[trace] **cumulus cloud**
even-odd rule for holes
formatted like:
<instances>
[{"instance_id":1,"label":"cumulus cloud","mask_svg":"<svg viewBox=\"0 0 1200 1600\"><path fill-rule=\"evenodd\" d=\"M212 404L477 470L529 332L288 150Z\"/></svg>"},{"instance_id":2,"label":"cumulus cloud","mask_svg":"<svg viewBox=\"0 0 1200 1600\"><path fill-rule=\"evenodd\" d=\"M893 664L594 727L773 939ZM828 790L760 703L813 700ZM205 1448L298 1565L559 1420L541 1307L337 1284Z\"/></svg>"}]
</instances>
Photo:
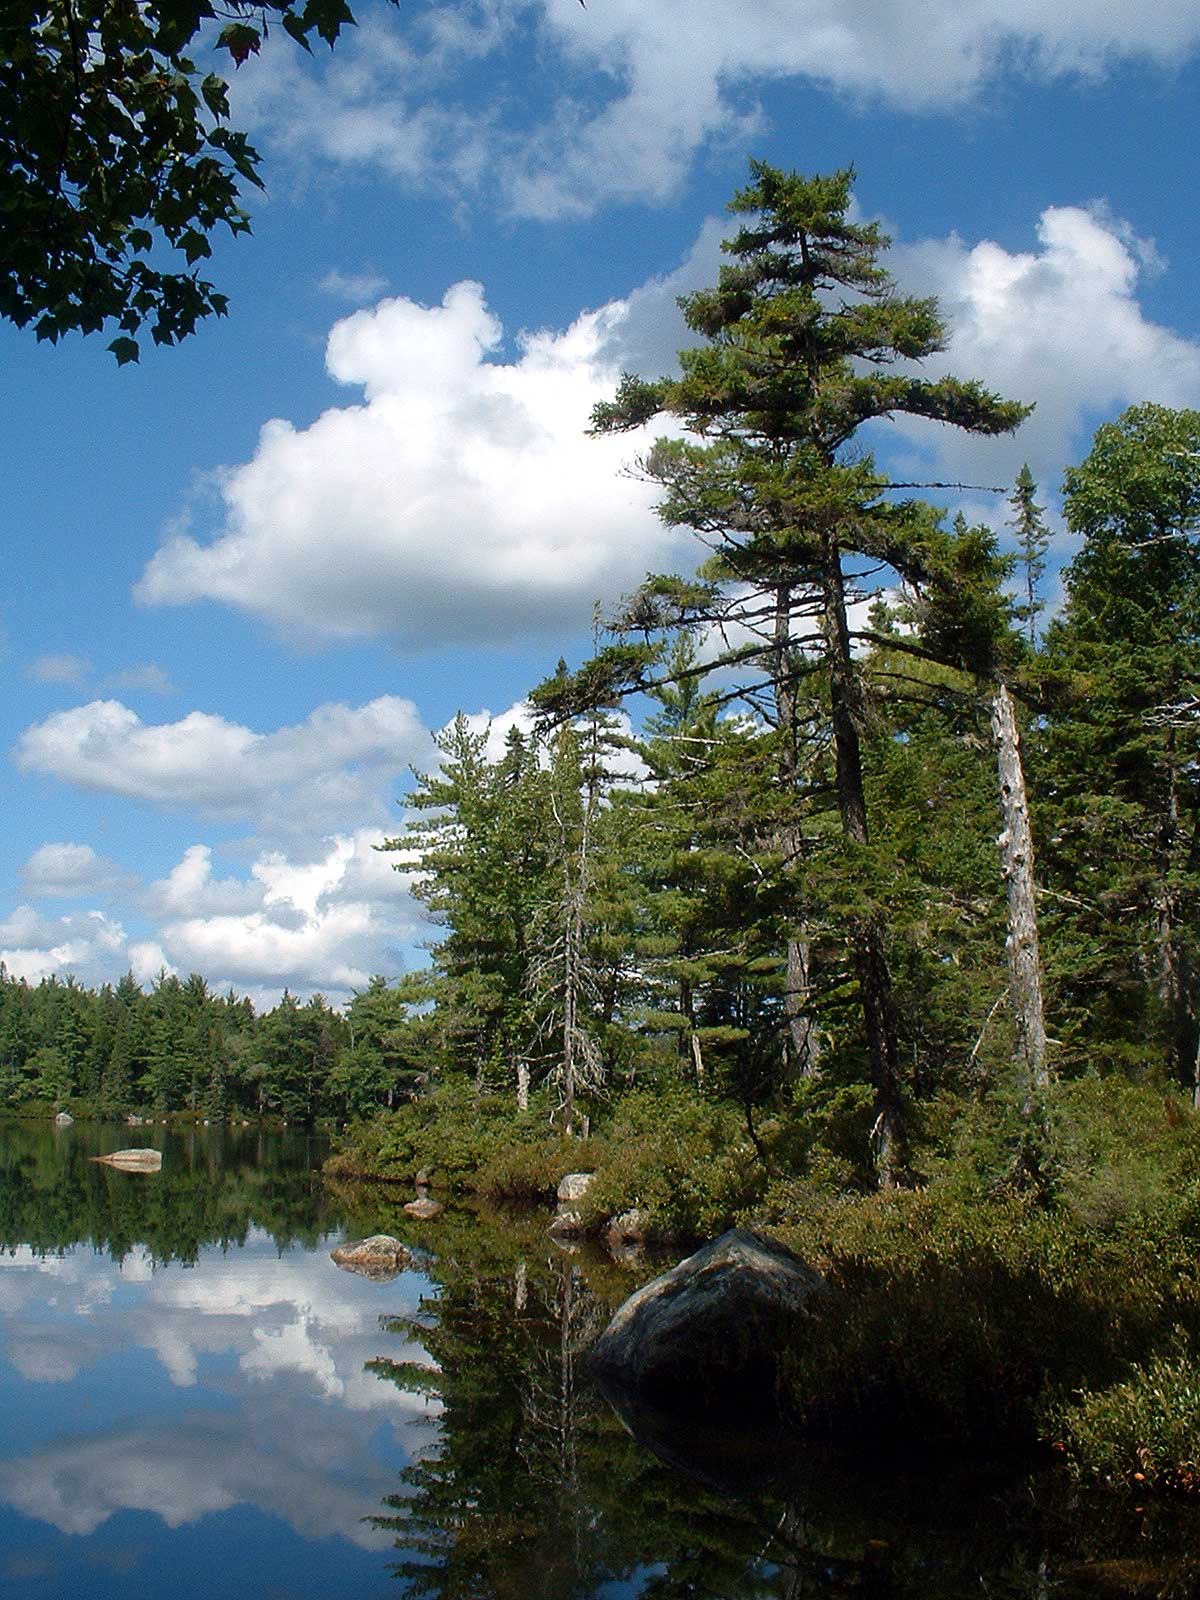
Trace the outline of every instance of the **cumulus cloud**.
<instances>
[{"instance_id":1,"label":"cumulus cloud","mask_svg":"<svg viewBox=\"0 0 1200 1600\"><path fill-rule=\"evenodd\" d=\"M196 913L166 922L159 931L163 947L176 967L219 975L218 981L340 993L364 987L374 971L394 972L404 965L404 949L416 939L423 918L403 876L390 871L387 859L373 848L380 837L369 829L327 840L324 854L313 860L294 860L281 851L266 851L252 864L252 882L242 886L246 902L257 901L253 909ZM199 905L213 902L208 879L200 882Z\"/></svg>"},{"instance_id":2,"label":"cumulus cloud","mask_svg":"<svg viewBox=\"0 0 1200 1600\"><path fill-rule=\"evenodd\" d=\"M1036 226L1036 248L1012 252L988 240L971 244L957 237L898 245L890 263L906 289L938 295L951 334L945 355L927 363L927 370L977 378L1006 397L1037 404L1032 416L1007 440L984 441L914 422L895 426L922 454L909 463L919 470L921 458L939 468L934 476L1010 485L1024 460L1052 496L1066 464L1085 450L1094 425L1136 402L1151 400L1170 406L1200 405L1200 346L1144 316L1137 294L1147 275L1162 268L1151 245L1100 206L1046 208ZM1005 512L990 500L978 508L994 516Z\"/></svg>"},{"instance_id":3,"label":"cumulus cloud","mask_svg":"<svg viewBox=\"0 0 1200 1600\"><path fill-rule=\"evenodd\" d=\"M611 332L611 315L584 314L564 333L525 334L513 360L492 359L503 336L476 283L452 286L438 307L392 298L334 324L325 361L333 377L364 389L366 402L328 411L305 430L278 419L264 426L254 458L222 477L223 525L208 543L176 534L160 548L137 585L136 596L146 604L180 604L208 597L260 615L280 626L335 637L389 633L407 645L560 638L586 623L596 600L611 600L655 565L670 564L677 541L657 523L650 488L620 473L638 446L636 438L592 439L585 436L591 407L614 388L620 369L599 352Z\"/></svg>"},{"instance_id":4,"label":"cumulus cloud","mask_svg":"<svg viewBox=\"0 0 1200 1600\"><path fill-rule=\"evenodd\" d=\"M384 695L360 707L329 703L316 708L304 722L263 734L214 714L196 711L173 723L148 724L120 701L99 700L58 712L24 730L14 752L18 766L97 792L120 795L157 806L231 818L270 816L278 823L295 814L311 830L359 819L378 810L381 773L401 771L407 763L424 761L430 752L429 738L411 701Z\"/></svg>"},{"instance_id":5,"label":"cumulus cloud","mask_svg":"<svg viewBox=\"0 0 1200 1600\"><path fill-rule=\"evenodd\" d=\"M0 958L10 975L35 984L48 975L72 973L85 982L105 981L124 947L126 935L121 924L96 910L49 919L28 905L18 907L0 923Z\"/></svg>"},{"instance_id":6,"label":"cumulus cloud","mask_svg":"<svg viewBox=\"0 0 1200 1600\"><path fill-rule=\"evenodd\" d=\"M555 645L585 620L595 601L610 602L650 571L689 565L695 545L656 522L652 489L628 473L645 438L588 439L584 432L591 405L611 390L621 369L659 375L685 338L676 296L714 277L724 224L711 220L680 267L572 323L565 332L528 335L512 360L492 359L502 335L476 284L456 284L436 308L394 298L336 323L328 339L327 364L335 377L363 386L366 403L330 410L307 430L277 420L264 427L254 459L223 475L223 525L208 543L177 535L160 547L137 587L143 602L161 604L215 598L285 626L325 635L390 634L411 645L537 637ZM899 244L890 262L903 288L939 296L951 330L948 350L925 367L978 378L1008 397L1038 402L1033 418L1009 441L977 441L925 424L900 424L881 437L904 476L954 478L1006 485L1024 460L1052 488L1098 418L1144 398L1191 405L1200 395L1200 348L1145 316L1138 298L1147 274L1161 269L1152 246L1099 205L1046 208L1026 251L952 237Z\"/></svg>"},{"instance_id":7,"label":"cumulus cloud","mask_svg":"<svg viewBox=\"0 0 1200 1600\"><path fill-rule=\"evenodd\" d=\"M297 155L374 168L417 185L488 192L501 207L520 215L546 218L585 213L611 201L663 200L679 189L699 151L719 140L724 151L762 125L756 96L768 85L789 82L907 111L954 111L976 98L1006 72L1040 80L1065 76L1100 79L1116 62L1134 60L1171 69L1194 52L1200 37L1198 0L1163 0L1151 10L1100 0L1072 0L1051 9L1030 0L864 0L851 7L833 0L755 0L734 9L723 0L690 0L686 9L615 0L585 9L553 0L492 0L487 4L440 8L433 23L406 17L404 25L371 24L341 45L332 60L306 65L277 48L237 76L238 109ZM487 55L491 93L481 97L476 73L459 95L455 79ZM527 67L534 59L541 68L542 96Z\"/></svg>"},{"instance_id":8,"label":"cumulus cloud","mask_svg":"<svg viewBox=\"0 0 1200 1600\"><path fill-rule=\"evenodd\" d=\"M67 842L51 842L42 846L32 854L20 869L20 876L26 892L38 898L60 897L64 898L107 893L130 887L135 880L115 863L98 855L90 845Z\"/></svg>"}]
</instances>

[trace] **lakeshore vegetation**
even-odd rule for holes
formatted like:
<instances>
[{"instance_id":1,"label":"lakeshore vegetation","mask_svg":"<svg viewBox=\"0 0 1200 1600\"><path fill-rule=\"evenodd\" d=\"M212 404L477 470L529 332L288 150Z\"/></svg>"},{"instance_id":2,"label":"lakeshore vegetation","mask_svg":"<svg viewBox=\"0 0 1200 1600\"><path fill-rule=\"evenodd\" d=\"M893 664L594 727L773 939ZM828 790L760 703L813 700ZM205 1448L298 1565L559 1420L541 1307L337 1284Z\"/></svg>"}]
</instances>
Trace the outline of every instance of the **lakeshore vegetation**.
<instances>
[{"instance_id":1,"label":"lakeshore vegetation","mask_svg":"<svg viewBox=\"0 0 1200 1600\"><path fill-rule=\"evenodd\" d=\"M890 417L925 419L987 437L1016 429L1027 409L960 377L923 375L946 341L937 305L900 294L883 268L881 231L853 219L851 173L808 179L754 163L718 284L682 302L696 339L673 379L628 378L592 419L597 433L663 420L668 432L641 459L668 522L697 536L696 571L653 575L598 627L592 659L559 669L530 694L537 715L498 752L461 716L441 734L438 770L414 775L407 828L387 843L439 929L428 968L393 985L376 978L343 1012L290 997L259 1018L247 1002L165 974L147 996L130 977L95 995L70 982L0 982L0 1100L13 1104L354 1119L333 1174L432 1181L496 1200L548 1198L568 1170L597 1173L582 1206L588 1224L636 1209L642 1231L692 1239L738 1221L772 1227L844 1286L850 1313L831 1348L798 1358L797 1392L812 1395L812 1417L1016 1439L1038 1434L1084 1473L1196 1492L1196 1342L1200 1313L1200 414L1145 403L1104 424L1063 488L1074 553L1052 618L1042 608L1050 535L1028 469L1001 499L1014 553L1002 554L995 528L947 518L925 495L954 486L892 482L870 454L872 424Z\"/></svg>"}]
</instances>

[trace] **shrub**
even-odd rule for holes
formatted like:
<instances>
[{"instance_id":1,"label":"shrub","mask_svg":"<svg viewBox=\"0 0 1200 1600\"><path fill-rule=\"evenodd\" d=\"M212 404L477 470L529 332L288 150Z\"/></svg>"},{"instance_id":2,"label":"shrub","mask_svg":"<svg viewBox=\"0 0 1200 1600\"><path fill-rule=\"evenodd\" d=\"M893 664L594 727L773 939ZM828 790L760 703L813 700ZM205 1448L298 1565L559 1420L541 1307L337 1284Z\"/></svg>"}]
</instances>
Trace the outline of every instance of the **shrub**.
<instances>
[{"instance_id":1,"label":"shrub","mask_svg":"<svg viewBox=\"0 0 1200 1600\"><path fill-rule=\"evenodd\" d=\"M598 1158L598 1150L595 1141L553 1136L526 1140L512 1137L520 1130L511 1130L508 1142L501 1143L469 1181L468 1186L476 1193L494 1202L547 1202L554 1201L561 1178L572 1172L593 1170Z\"/></svg>"},{"instance_id":2,"label":"shrub","mask_svg":"<svg viewBox=\"0 0 1200 1600\"><path fill-rule=\"evenodd\" d=\"M1076 1402L1059 1409L1052 1419L1061 1429L1061 1445L1076 1476L1090 1476L1114 1485L1132 1487L1136 1484L1200 1496L1200 1369L1193 1355L1182 1352L1154 1357L1144 1365L1135 1366L1125 1380L1098 1392L1084 1392Z\"/></svg>"},{"instance_id":3,"label":"shrub","mask_svg":"<svg viewBox=\"0 0 1200 1600\"><path fill-rule=\"evenodd\" d=\"M767 1175L747 1132L741 1113L726 1102L702 1098L690 1089L637 1090L624 1096L598 1139L597 1176L580 1207L584 1222L594 1224L635 1207L646 1216L651 1231L696 1238L721 1232L735 1221L739 1213L762 1198Z\"/></svg>"}]
</instances>

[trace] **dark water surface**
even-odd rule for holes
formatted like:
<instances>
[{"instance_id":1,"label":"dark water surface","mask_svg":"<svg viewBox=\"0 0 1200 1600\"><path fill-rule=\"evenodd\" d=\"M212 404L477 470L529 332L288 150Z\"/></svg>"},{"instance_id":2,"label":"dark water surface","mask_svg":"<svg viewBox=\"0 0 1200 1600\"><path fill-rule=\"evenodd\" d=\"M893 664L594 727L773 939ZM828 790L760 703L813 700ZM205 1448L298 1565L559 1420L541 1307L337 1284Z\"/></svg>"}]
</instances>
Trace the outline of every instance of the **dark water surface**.
<instances>
[{"instance_id":1,"label":"dark water surface","mask_svg":"<svg viewBox=\"0 0 1200 1600\"><path fill-rule=\"evenodd\" d=\"M984 1464L877 1460L857 1468L756 1435L732 1439L655 1435L656 1453L632 1437L586 1380L583 1356L614 1308L647 1273L549 1243L543 1216L516 1222L457 1213L415 1226L392 1190L327 1190L313 1171L324 1150L301 1135L215 1129L196 1131L0 1124L0 1596L168 1600L381 1600L411 1595L450 1600L662 1600L859 1595L911 1600L1200 1595L1200 1529L1193 1511L1086 1498L1052 1476L998 1475ZM420 1266L381 1284L338 1269L328 1251L344 1238L386 1229L414 1246ZM88 1161L93 1152L150 1143L165 1151L160 1174L119 1173Z\"/></svg>"}]
</instances>

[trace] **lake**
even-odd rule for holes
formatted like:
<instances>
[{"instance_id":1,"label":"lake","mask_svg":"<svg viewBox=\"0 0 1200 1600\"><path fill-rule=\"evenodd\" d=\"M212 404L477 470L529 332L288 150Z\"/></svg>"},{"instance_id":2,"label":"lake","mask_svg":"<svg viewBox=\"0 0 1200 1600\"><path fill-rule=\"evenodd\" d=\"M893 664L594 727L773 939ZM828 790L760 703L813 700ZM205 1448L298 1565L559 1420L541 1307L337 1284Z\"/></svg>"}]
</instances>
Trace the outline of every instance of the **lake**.
<instances>
[{"instance_id":1,"label":"lake","mask_svg":"<svg viewBox=\"0 0 1200 1600\"><path fill-rule=\"evenodd\" d=\"M868 1466L762 1436L655 1435L655 1451L629 1433L587 1379L585 1353L616 1305L654 1269L552 1244L542 1215L508 1219L457 1210L424 1225L403 1216L404 1193L388 1188L327 1188L316 1171L325 1147L295 1131L0 1125L0 1596L159 1600L397 1600L404 1595L459 1600L685 1600L852 1595L934 1600L967 1597L1193 1596L1200 1593L1200 1526L1194 1509L1086 1496L1052 1473L875 1453ZM412 1245L416 1265L383 1283L339 1269L328 1256L335 1243L384 1230ZM161 1173L126 1173L95 1165L90 1155L136 1144L163 1150Z\"/></svg>"}]
</instances>

